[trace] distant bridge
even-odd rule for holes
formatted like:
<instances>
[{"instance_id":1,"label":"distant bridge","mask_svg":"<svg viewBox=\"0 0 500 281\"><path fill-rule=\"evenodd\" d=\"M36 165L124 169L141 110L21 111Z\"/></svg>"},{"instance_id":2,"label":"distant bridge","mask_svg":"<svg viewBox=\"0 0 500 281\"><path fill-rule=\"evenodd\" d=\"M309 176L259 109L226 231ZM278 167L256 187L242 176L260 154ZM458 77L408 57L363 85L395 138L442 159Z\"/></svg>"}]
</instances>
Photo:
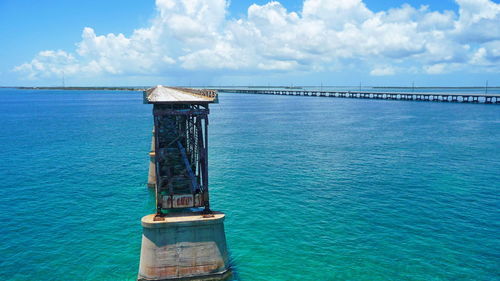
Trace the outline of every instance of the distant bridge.
<instances>
[{"instance_id":1,"label":"distant bridge","mask_svg":"<svg viewBox=\"0 0 500 281\"><path fill-rule=\"evenodd\" d=\"M402 100L419 101L449 102L472 103L500 104L500 94L495 94L461 93L433 93L397 92L360 91L331 91L313 90L291 89L249 89L227 88L218 88L219 93L220 92L254 94L274 95L307 96L344 98L367 99Z\"/></svg>"},{"instance_id":2,"label":"distant bridge","mask_svg":"<svg viewBox=\"0 0 500 281\"><path fill-rule=\"evenodd\" d=\"M205 95L208 97L213 94L209 91L216 90L219 92L255 94L276 95L303 96L307 96L345 98L370 99L399 100L422 101L468 103L500 104L500 94L496 93L468 93L424 92L396 92L368 91L323 90L307 90L298 88L282 89L277 88L269 89L264 88L214 87L177 87L185 91L199 91L205 88L201 95ZM106 90L129 91L145 91L145 87L16 87L19 89L56 90Z\"/></svg>"}]
</instances>

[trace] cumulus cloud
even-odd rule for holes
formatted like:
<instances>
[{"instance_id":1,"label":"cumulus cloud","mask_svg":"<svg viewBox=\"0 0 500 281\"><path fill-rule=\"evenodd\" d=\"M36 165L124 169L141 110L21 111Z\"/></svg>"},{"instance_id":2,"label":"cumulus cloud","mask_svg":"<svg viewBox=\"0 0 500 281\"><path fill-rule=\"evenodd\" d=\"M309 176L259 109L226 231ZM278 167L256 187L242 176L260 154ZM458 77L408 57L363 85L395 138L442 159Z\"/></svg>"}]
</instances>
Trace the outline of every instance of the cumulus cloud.
<instances>
[{"instance_id":1,"label":"cumulus cloud","mask_svg":"<svg viewBox=\"0 0 500 281\"><path fill-rule=\"evenodd\" d=\"M360 0L304 0L301 11L289 11L279 2L271 1L263 5L252 4L243 18L232 18L228 17L229 0L156 0L157 13L149 27L137 29L128 37L120 33L116 34L99 35L90 27L84 28L81 40L74 51L41 51L30 61L18 66L14 70L31 79L56 76L62 73L90 76L103 75L143 75L160 74L171 71L201 71L224 70L231 73L242 73L254 71L325 71L363 64L371 76L392 75L401 71L437 74L456 71L466 65L497 70L500 59L500 5L488 0L456 0L460 12L447 11L437 12L427 6L415 7L405 4L400 7L374 13Z\"/></svg>"},{"instance_id":2,"label":"cumulus cloud","mask_svg":"<svg viewBox=\"0 0 500 281\"><path fill-rule=\"evenodd\" d=\"M464 43L476 42L481 43L493 40L500 39L500 4L497 4L489 0L456 0L460 7L459 12L460 16L458 20L455 24L455 28L454 33L459 40Z\"/></svg>"},{"instance_id":3,"label":"cumulus cloud","mask_svg":"<svg viewBox=\"0 0 500 281\"><path fill-rule=\"evenodd\" d=\"M72 69L78 67L78 63L74 56L61 50L53 51L48 50L39 52L36 56L31 62L20 65L14 68L15 71L24 72L28 74L28 78L33 79L37 78L41 76L47 77L54 74L56 75L61 74L67 69Z\"/></svg>"},{"instance_id":4,"label":"cumulus cloud","mask_svg":"<svg viewBox=\"0 0 500 281\"><path fill-rule=\"evenodd\" d=\"M389 66L385 66L381 67L377 67L371 70L370 75L377 76L385 76L394 75L395 73L395 71L393 67Z\"/></svg>"}]
</instances>

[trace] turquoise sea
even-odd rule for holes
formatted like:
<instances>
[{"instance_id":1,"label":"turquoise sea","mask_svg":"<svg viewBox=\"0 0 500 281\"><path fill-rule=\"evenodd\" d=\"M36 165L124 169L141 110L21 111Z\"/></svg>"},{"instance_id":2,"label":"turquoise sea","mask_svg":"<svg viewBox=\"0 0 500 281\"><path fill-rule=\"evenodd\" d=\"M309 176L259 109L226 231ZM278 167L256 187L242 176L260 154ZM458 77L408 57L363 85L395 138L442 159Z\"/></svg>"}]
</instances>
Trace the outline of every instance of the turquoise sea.
<instances>
[{"instance_id":1,"label":"turquoise sea","mask_svg":"<svg viewBox=\"0 0 500 281\"><path fill-rule=\"evenodd\" d=\"M220 94L220 103L211 106L209 133L211 206L226 213L226 233L236 280L500 280L500 106L492 105L232 94ZM153 194L146 186L152 122L150 105L143 105L141 93L114 91L77 91L0 89L0 278L5 280L135 280L138 268L141 234L140 217L154 211Z\"/></svg>"}]
</instances>

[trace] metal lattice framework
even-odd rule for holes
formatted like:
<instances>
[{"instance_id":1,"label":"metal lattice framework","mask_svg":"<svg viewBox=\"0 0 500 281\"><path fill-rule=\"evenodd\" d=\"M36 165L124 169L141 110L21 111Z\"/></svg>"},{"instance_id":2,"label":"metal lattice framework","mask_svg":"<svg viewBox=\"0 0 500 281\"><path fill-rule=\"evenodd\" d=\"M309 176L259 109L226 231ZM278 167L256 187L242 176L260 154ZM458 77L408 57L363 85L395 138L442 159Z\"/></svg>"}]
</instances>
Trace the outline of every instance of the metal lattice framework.
<instances>
[{"instance_id":1,"label":"metal lattice framework","mask_svg":"<svg viewBox=\"0 0 500 281\"><path fill-rule=\"evenodd\" d=\"M161 217L165 213L172 209L204 207L204 212L210 212L208 185L208 125L209 103L217 102L217 90L192 89L157 86L144 91L144 103L153 104L154 130L153 145L151 157L150 175L148 181L149 186L155 185L157 217Z\"/></svg>"},{"instance_id":2,"label":"metal lattice framework","mask_svg":"<svg viewBox=\"0 0 500 281\"><path fill-rule=\"evenodd\" d=\"M156 169L156 189L157 213L160 214L164 211L169 209L193 207L205 207L205 211L209 211L208 181L208 156L207 152L208 142L207 134L209 109L207 104L154 104L153 110L154 120L155 163Z\"/></svg>"}]
</instances>

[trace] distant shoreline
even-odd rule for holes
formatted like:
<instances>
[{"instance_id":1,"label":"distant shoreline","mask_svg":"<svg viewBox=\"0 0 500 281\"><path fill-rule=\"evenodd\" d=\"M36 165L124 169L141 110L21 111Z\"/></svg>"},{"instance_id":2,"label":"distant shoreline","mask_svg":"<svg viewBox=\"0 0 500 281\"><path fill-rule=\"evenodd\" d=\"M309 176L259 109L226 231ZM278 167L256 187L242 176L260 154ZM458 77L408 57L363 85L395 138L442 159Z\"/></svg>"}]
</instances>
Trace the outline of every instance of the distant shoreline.
<instances>
[{"instance_id":1,"label":"distant shoreline","mask_svg":"<svg viewBox=\"0 0 500 281\"><path fill-rule=\"evenodd\" d=\"M144 91L150 87L143 87L139 86L135 87L59 87L36 87L14 86L11 87L7 86L0 86L0 88L29 89L27 90L95 90L118 91ZM431 86L419 87L397 86L366 86L362 88L383 89L479 89L481 90L487 88L483 86L467 86L463 87L453 86L439 86L435 87ZM286 86L217 86L178 86L176 87L191 88L199 88L218 89L241 88L270 88L291 89L314 88L318 88L321 86L292 86L294 87ZM324 85L320 88L358 88L355 86L326 86ZM500 86L492 86L487 89L500 89Z\"/></svg>"},{"instance_id":2,"label":"distant shoreline","mask_svg":"<svg viewBox=\"0 0 500 281\"><path fill-rule=\"evenodd\" d=\"M41 90L100 90L119 91L143 91L147 88L143 87L14 87L12 88L20 89Z\"/></svg>"}]
</instances>

